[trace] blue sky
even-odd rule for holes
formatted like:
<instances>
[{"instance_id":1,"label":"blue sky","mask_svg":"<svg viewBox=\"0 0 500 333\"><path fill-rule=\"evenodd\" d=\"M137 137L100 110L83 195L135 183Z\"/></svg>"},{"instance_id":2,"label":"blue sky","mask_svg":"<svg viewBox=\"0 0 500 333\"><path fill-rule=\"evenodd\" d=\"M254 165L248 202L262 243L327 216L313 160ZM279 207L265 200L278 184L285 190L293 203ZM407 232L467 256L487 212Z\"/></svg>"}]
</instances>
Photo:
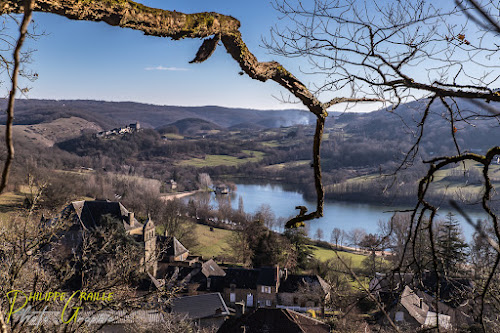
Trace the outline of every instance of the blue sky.
<instances>
[{"instance_id":1,"label":"blue sky","mask_svg":"<svg viewBox=\"0 0 500 333\"><path fill-rule=\"evenodd\" d=\"M270 108L299 108L300 104L284 104L273 98L286 91L273 82L262 83L238 74L240 68L220 46L214 55L203 64L189 64L202 41L189 39L178 41L144 35L136 31L109 26L103 23L74 21L52 14L34 13L34 20L38 26L37 30L46 34L29 45L37 50L30 68L40 74L37 81L27 84L32 88L28 98L59 99L91 99L113 101L133 101L165 105L216 105L265 109ZM205 11L214 11L234 16L240 20L242 25L241 31L248 46L261 61L278 60L295 73L299 73L300 62L296 59L284 59L268 54L267 50L261 47L261 37L269 36L269 31L278 19L278 14L267 0L247 1L184 1L175 0L169 1L149 0L140 2L152 7L175 10L189 13Z\"/></svg>"},{"instance_id":2,"label":"blue sky","mask_svg":"<svg viewBox=\"0 0 500 333\"><path fill-rule=\"evenodd\" d=\"M185 105L189 106L212 105L266 109L305 108L300 104L286 104L277 99L283 95L287 97L287 91L271 81L264 83L237 74L241 70L221 45L212 57L202 64L189 64L201 44L201 40L188 39L177 41L144 35L140 32L111 26L104 23L74 21L52 14L34 13L34 19L37 25L37 31L46 33L35 41L29 41L29 47L36 49L30 68L38 73L38 81L28 84L31 89L28 98L59 99L90 99L112 101L132 101L164 105ZM322 77L302 74L310 68L306 58L285 58L269 54L268 50L262 47L262 38L269 38L271 28L280 22L280 14L272 7L271 0L241 1L217 0L212 1L192 0L141 0L147 6L190 13L212 11L233 16L240 20L243 37L249 48L261 61L277 60L309 86L323 84ZM358 105L355 110L374 110L376 105ZM415 75L425 76L427 72L420 65ZM335 93L329 93L328 97L335 97ZM312 5L312 0L303 2Z\"/></svg>"}]
</instances>

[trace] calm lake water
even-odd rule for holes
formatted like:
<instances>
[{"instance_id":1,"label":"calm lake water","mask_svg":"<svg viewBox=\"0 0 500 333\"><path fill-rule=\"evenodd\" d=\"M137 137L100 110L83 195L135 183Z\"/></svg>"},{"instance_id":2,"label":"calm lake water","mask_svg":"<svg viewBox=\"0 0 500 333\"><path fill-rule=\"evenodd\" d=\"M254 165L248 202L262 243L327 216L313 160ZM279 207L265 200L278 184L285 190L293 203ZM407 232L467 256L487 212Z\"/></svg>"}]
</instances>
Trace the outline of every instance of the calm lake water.
<instances>
[{"instance_id":1,"label":"calm lake water","mask_svg":"<svg viewBox=\"0 0 500 333\"><path fill-rule=\"evenodd\" d=\"M411 207L399 207L395 208L347 202L325 202L324 213L324 217L306 222L309 229L309 234L312 238L320 227L324 234L324 240L330 241L331 230L336 227L341 229L347 232L352 229L357 228L363 228L368 232L374 233L378 231L378 220L386 221L390 219L393 214L390 210L403 209L407 209ZM298 210L294 210L295 206L302 205L307 207L309 212L314 211L316 205L315 202L307 201L300 192L291 190L284 190L281 185L273 185L237 184L237 190L229 195L232 207L237 210L240 195L243 200L245 213L255 213L262 204L266 204L270 205L276 217L288 218L297 215ZM468 241L472 240L473 229L460 215L456 214L455 218L461 222L463 231ZM479 212L468 212L471 217L475 220L479 218L485 219L486 215ZM212 193L211 198L211 203L215 208L218 205L216 196ZM449 210L443 210L438 217L444 218ZM283 226L280 226L277 230L282 232Z\"/></svg>"}]
</instances>

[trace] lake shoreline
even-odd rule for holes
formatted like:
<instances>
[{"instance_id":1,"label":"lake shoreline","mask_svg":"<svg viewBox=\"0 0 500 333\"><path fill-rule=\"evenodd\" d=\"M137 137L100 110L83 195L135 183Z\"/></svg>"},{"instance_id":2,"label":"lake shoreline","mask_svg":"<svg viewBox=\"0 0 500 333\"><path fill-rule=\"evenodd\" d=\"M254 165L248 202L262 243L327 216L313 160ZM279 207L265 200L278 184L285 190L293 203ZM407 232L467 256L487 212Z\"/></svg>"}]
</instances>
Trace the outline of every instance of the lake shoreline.
<instances>
[{"instance_id":1,"label":"lake shoreline","mask_svg":"<svg viewBox=\"0 0 500 333\"><path fill-rule=\"evenodd\" d=\"M334 227L347 231L357 228L363 228L368 233L377 233L379 220L385 222L391 219L394 212L414 208L405 206L383 206L370 203L364 203L344 201L326 201L324 208L324 217L306 222L311 236L320 228L328 240ZM246 213L254 214L263 204L269 205L276 217L283 221L298 214L295 207L301 205L307 207L310 212L316 208L316 202L307 200L304 195L295 189L278 184L267 183L263 184L248 184L236 183L238 189L223 198L229 198L233 210L238 208L239 197L243 198L244 209ZM464 218L455 212L455 216L461 223L464 234L469 241L475 230L466 222ZM474 221L479 218L484 219L487 215L467 209L467 213ZM210 194L211 205L217 210L218 200L214 194ZM438 211L437 219L444 219L448 210L443 208ZM276 231L282 231L284 225L280 225Z\"/></svg>"},{"instance_id":2,"label":"lake shoreline","mask_svg":"<svg viewBox=\"0 0 500 333\"><path fill-rule=\"evenodd\" d=\"M386 207L390 210L395 210L395 207L402 210L406 210L415 209L417 202L417 195L411 197L385 198L381 201L379 196L371 196L364 194L346 193L334 193L330 192L325 194L325 203L347 203L367 205L382 207ZM263 177L253 178L242 176L236 177L228 177L226 179L236 183L247 185L267 185L280 186L287 191L293 191L301 194L306 201L313 203L316 201L316 195L303 190L303 185L299 183L282 182L280 178L271 179ZM469 212L480 213L484 212L480 203L470 204L458 203ZM437 207L442 210L454 210L449 202L451 199L441 198L441 202ZM336 196L341 198L332 198L332 196Z\"/></svg>"}]
</instances>

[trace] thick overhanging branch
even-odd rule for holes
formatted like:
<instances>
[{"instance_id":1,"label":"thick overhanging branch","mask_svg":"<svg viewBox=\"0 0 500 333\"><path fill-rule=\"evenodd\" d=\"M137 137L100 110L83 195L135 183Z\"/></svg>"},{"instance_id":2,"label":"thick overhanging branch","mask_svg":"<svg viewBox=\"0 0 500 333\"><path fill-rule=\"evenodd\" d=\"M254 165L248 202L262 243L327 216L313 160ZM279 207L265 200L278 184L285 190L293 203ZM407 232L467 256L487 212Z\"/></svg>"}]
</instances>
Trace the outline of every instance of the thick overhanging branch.
<instances>
[{"instance_id":1,"label":"thick overhanging branch","mask_svg":"<svg viewBox=\"0 0 500 333\"><path fill-rule=\"evenodd\" d=\"M239 64L242 70L252 78L261 81L273 80L282 86L300 100L312 112L318 116L322 115L326 116L324 106L308 89L304 84L277 62L259 62L255 56L249 51L239 31L240 22L233 17L211 12L189 14L152 8L127 0L78 1L72 0L37 0L33 11L52 13L76 20L101 21L111 25L142 31L147 35L171 38L175 40L186 38L200 38L215 37L203 44L193 62L201 62L207 59L213 52L220 37L227 51ZM23 9L21 0L0 0L0 14L21 13Z\"/></svg>"},{"instance_id":2,"label":"thick overhanging branch","mask_svg":"<svg viewBox=\"0 0 500 333\"><path fill-rule=\"evenodd\" d=\"M322 103L309 90L304 84L277 62L259 62L255 56L249 50L243 40L239 30L240 22L235 18L217 13L209 12L190 14L152 8L127 0L89 0L85 1L65 0L36 0L33 11L52 13L76 20L82 20L104 22L110 25L142 31L147 35L170 38L176 40L184 38L206 38L192 61L197 63L205 61L212 55L220 41L234 60L238 62L243 72L252 78L263 82L269 80L274 81L286 89L303 103L317 118L316 130L313 147L313 159L314 179L317 196L317 208L315 212L306 215L301 213L287 224L288 227L304 221L323 216L324 192L321 179L320 148L325 120L328 114L326 109L335 104L349 102L355 102L382 101L377 99L336 98L327 103ZM23 13L22 0L0 0L0 14Z\"/></svg>"}]
</instances>

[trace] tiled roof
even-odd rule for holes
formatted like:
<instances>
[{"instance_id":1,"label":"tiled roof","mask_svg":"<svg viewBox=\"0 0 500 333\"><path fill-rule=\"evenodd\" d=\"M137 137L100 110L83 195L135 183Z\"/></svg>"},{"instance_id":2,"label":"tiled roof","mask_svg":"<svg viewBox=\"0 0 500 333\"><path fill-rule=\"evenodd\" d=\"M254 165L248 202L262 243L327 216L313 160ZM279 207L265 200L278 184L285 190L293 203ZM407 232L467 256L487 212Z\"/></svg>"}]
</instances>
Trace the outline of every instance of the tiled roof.
<instances>
[{"instance_id":1,"label":"tiled roof","mask_svg":"<svg viewBox=\"0 0 500 333\"><path fill-rule=\"evenodd\" d=\"M216 263L213 259L211 259L206 262L202 264L202 272L206 277L217 276L225 276L226 274L224 270L218 265Z\"/></svg>"},{"instance_id":2,"label":"tiled roof","mask_svg":"<svg viewBox=\"0 0 500 333\"><path fill-rule=\"evenodd\" d=\"M220 293L209 293L211 294L206 294L176 298L172 302L171 308L173 313L180 314L185 314L190 319L197 319L229 315L228 309Z\"/></svg>"},{"instance_id":3,"label":"tiled roof","mask_svg":"<svg viewBox=\"0 0 500 333\"><path fill-rule=\"evenodd\" d=\"M325 294L328 292L329 287L327 283L317 275L303 275L289 274L287 278L282 280L279 287L278 292L294 293L300 291L304 286L315 287L317 286L321 288Z\"/></svg>"},{"instance_id":4,"label":"tiled roof","mask_svg":"<svg viewBox=\"0 0 500 333\"><path fill-rule=\"evenodd\" d=\"M237 333L241 332L250 333L258 333L262 332L271 333L327 333L331 331L328 325L320 321L291 310L284 309L262 308L258 308L257 310L244 315L242 317L228 320L225 321L218 331L218 333Z\"/></svg>"},{"instance_id":5,"label":"tiled roof","mask_svg":"<svg viewBox=\"0 0 500 333\"><path fill-rule=\"evenodd\" d=\"M213 288L218 288L215 290L221 291L225 288L230 288L232 284L239 289L256 289L257 285L256 283L258 279L260 272L258 269L231 268L230 268L225 270L226 274L224 277L219 277L217 276L213 278Z\"/></svg>"},{"instance_id":6,"label":"tiled roof","mask_svg":"<svg viewBox=\"0 0 500 333\"><path fill-rule=\"evenodd\" d=\"M276 286L277 281L278 277L278 269L275 267L263 267L259 269L259 275L257 281L257 285L272 286Z\"/></svg>"},{"instance_id":7,"label":"tiled roof","mask_svg":"<svg viewBox=\"0 0 500 333\"><path fill-rule=\"evenodd\" d=\"M92 229L98 226L103 216L108 214L122 222L126 231L143 226L134 218L130 223L128 220L128 216L129 212L121 203L101 200L96 200L94 201L76 201L71 203L67 208L71 209L72 208L76 214L81 224L88 229Z\"/></svg>"},{"instance_id":8,"label":"tiled roof","mask_svg":"<svg viewBox=\"0 0 500 333\"><path fill-rule=\"evenodd\" d=\"M158 241L165 250L164 254L167 256L172 256L176 257L183 254L187 252L189 252L177 238L173 236L160 236L159 238L158 236Z\"/></svg>"},{"instance_id":9,"label":"tiled roof","mask_svg":"<svg viewBox=\"0 0 500 333\"><path fill-rule=\"evenodd\" d=\"M428 310L429 312L429 307L419 296L414 293L412 289L407 286L406 285L401 295L400 302L401 304L408 312L419 324L424 325L426 321Z\"/></svg>"}]
</instances>

